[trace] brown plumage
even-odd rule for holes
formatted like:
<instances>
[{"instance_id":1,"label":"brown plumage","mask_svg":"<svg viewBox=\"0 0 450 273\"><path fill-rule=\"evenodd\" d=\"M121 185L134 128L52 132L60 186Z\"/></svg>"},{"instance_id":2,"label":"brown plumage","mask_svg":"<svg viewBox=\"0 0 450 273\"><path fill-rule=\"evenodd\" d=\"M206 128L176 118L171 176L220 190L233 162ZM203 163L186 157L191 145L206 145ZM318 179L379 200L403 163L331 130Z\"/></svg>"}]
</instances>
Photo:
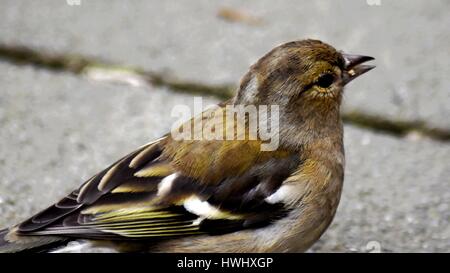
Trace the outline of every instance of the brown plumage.
<instances>
[{"instance_id":1,"label":"brown plumage","mask_svg":"<svg viewBox=\"0 0 450 273\"><path fill-rule=\"evenodd\" d=\"M207 121L230 105L277 105L280 111L278 127L271 127L280 139L276 150L261 150L264 140L245 131L241 140L178 140L169 134L158 140L143 146L85 182L81 187L49 208L11 229L0 232L0 251L50 250L59 244L78 239L89 239L92 245L107 245L121 251L204 252L268 252L305 251L317 240L330 224L338 206L344 175L344 154L342 138L342 124L339 111L344 84L374 67L360 64L374 58L343 54L326 44L316 40L305 40L287 43L272 50L253 65L241 81L239 90L233 99L186 122ZM223 120L222 128L213 128L227 132L236 128L238 123L230 124ZM249 117L240 125L249 126Z\"/></svg>"}]
</instances>

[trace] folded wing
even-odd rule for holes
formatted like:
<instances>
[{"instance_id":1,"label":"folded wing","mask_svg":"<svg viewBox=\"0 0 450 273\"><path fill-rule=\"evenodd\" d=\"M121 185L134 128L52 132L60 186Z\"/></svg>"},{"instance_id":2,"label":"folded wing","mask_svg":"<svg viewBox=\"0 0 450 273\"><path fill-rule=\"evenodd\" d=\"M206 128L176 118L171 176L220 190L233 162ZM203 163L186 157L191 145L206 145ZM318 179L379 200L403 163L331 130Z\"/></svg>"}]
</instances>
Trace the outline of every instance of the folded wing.
<instances>
[{"instance_id":1,"label":"folded wing","mask_svg":"<svg viewBox=\"0 0 450 273\"><path fill-rule=\"evenodd\" d=\"M203 152L196 148L200 147L200 141L177 142L167 136L144 146L126 156L91 178L79 188L52 206L19 225L18 232L22 235L53 235L82 238L121 240L163 239L179 236L190 236L202 234L222 234L248 228L256 228L269 224L288 213L282 203L270 203L265 201L299 165L299 156L281 152L271 152L274 154L263 154L259 152L251 152L255 143L241 141L222 155L213 153L223 151L226 141L216 141L206 145L202 142ZM237 150L248 150L247 155L240 158L231 156ZM233 162L232 167L222 167L227 160Z\"/></svg>"}]
</instances>

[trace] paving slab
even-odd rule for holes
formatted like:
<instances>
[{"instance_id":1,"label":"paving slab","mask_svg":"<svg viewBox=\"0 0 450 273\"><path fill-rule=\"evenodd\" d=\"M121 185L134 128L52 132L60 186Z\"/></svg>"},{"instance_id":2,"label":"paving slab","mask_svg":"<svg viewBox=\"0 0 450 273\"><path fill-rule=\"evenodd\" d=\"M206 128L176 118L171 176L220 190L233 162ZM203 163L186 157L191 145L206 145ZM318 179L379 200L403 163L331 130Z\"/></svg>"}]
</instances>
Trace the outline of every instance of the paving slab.
<instances>
[{"instance_id":1,"label":"paving slab","mask_svg":"<svg viewBox=\"0 0 450 273\"><path fill-rule=\"evenodd\" d=\"M0 79L1 85L0 110L0 227L12 225L51 204L81 184L84 180L135 148L166 133L174 120L170 115L170 109L175 105L192 101L192 96L173 93L165 89L138 88L94 82L66 73L55 73L27 66L18 67L0 62ZM416 141L391 137L347 126L345 136L347 160L345 185L342 201L332 226L312 250L316 252L335 251L367 251L374 243L379 244L381 251L446 252L450 251L450 227L449 223L450 187L450 145L426 140ZM215 99L207 98L205 103L214 103Z\"/></svg>"},{"instance_id":2,"label":"paving slab","mask_svg":"<svg viewBox=\"0 0 450 273\"><path fill-rule=\"evenodd\" d=\"M136 1L104 0L94 1L80 0L81 6L69 5L64 0L26 1L4 0L0 12L0 43L24 45L52 52L81 54L120 63L135 65L151 70L168 73L184 79L214 84L223 83L236 83L250 65L266 52L280 43L309 37L324 40L338 48L353 53L363 53L376 57L377 69L350 85L345 101L345 111L360 110L390 118L409 121L418 119L426 121L434 126L450 129L450 78L449 55L450 33L447 29L450 24L448 13L450 2L443 0L430 1L410 0L366 0L336 1L330 0L308 1L287 0L274 2L270 0L255 1ZM243 21L232 22L225 20L218 15L223 7L235 9L246 16L259 19L260 24L250 24Z\"/></svg>"},{"instance_id":3,"label":"paving slab","mask_svg":"<svg viewBox=\"0 0 450 273\"><path fill-rule=\"evenodd\" d=\"M314 247L312 251L367 252L380 250L382 252L450 252L450 145L426 140L418 141L401 139L364 130L347 125L345 129L346 169L343 195L334 221L328 231Z\"/></svg>"}]
</instances>

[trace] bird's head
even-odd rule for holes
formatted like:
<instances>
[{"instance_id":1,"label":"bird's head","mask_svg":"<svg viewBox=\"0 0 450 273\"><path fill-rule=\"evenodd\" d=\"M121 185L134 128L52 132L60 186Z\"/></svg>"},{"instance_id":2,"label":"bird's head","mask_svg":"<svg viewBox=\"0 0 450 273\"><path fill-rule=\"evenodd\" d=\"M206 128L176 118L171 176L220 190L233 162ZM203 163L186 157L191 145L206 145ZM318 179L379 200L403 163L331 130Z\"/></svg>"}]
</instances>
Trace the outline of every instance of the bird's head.
<instances>
[{"instance_id":1,"label":"bird's head","mask_svg":"<svg viewBox=\"0 0 450 273\"><path fill-rule=\"evenodd\" d=\"M275 48L252 65L248 73L242 78L238 92L232 103L237 104L247 104L272 106L277 104L279 111L279 123L280 141L297 147L302 144L291 140L301 141L303 143L332 136L342 139L342 125L340 117L340 105L344 86L357 77L374 68L374 66L362 64L375 58L359 55L351 55L340 52L331 46L317 40L303 40L286 43Z\"/></svg>"},{"instance_id":2,"label":"bird's head","mask_svg":"<svg viewBox=\"0 0 450 273\"><path fill-rule=\"evenodd\" d=\"M317 40L303 40L286 43L275 48L255 63L241 81L240 87L236 98L236 102L260 104L276 104L282 107L300 107L304 108L308 105L318 107L326 107L332 105L340 105L343 87L352 80L375 67L361 64L374 58L366 56L344 54L329 45Z\"/></svg>"}]
</instances>

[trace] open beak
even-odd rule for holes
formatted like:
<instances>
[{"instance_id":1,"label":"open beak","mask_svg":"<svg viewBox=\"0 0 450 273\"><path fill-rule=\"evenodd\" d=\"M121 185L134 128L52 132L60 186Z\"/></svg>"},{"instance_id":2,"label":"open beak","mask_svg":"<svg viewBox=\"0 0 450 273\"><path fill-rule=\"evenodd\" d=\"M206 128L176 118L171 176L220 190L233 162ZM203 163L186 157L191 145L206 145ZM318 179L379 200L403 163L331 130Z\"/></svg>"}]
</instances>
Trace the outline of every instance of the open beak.
<instances>
[{"instance_id":1,"label":"open beak","mask_svg":"<svg viewBox=\"0 0 450 273\"><path fill-rule=\"evenodd\" d=\"M369 56L357 55L348 54L342 53L342 57L343 56L345 60L345 64L343 77L344 85L348 84L350 81L374 68L376 67L372 65L365 65L361 64L364 63L368 61L374 60L374 58Z\"/></svg>"}]
</instances>

